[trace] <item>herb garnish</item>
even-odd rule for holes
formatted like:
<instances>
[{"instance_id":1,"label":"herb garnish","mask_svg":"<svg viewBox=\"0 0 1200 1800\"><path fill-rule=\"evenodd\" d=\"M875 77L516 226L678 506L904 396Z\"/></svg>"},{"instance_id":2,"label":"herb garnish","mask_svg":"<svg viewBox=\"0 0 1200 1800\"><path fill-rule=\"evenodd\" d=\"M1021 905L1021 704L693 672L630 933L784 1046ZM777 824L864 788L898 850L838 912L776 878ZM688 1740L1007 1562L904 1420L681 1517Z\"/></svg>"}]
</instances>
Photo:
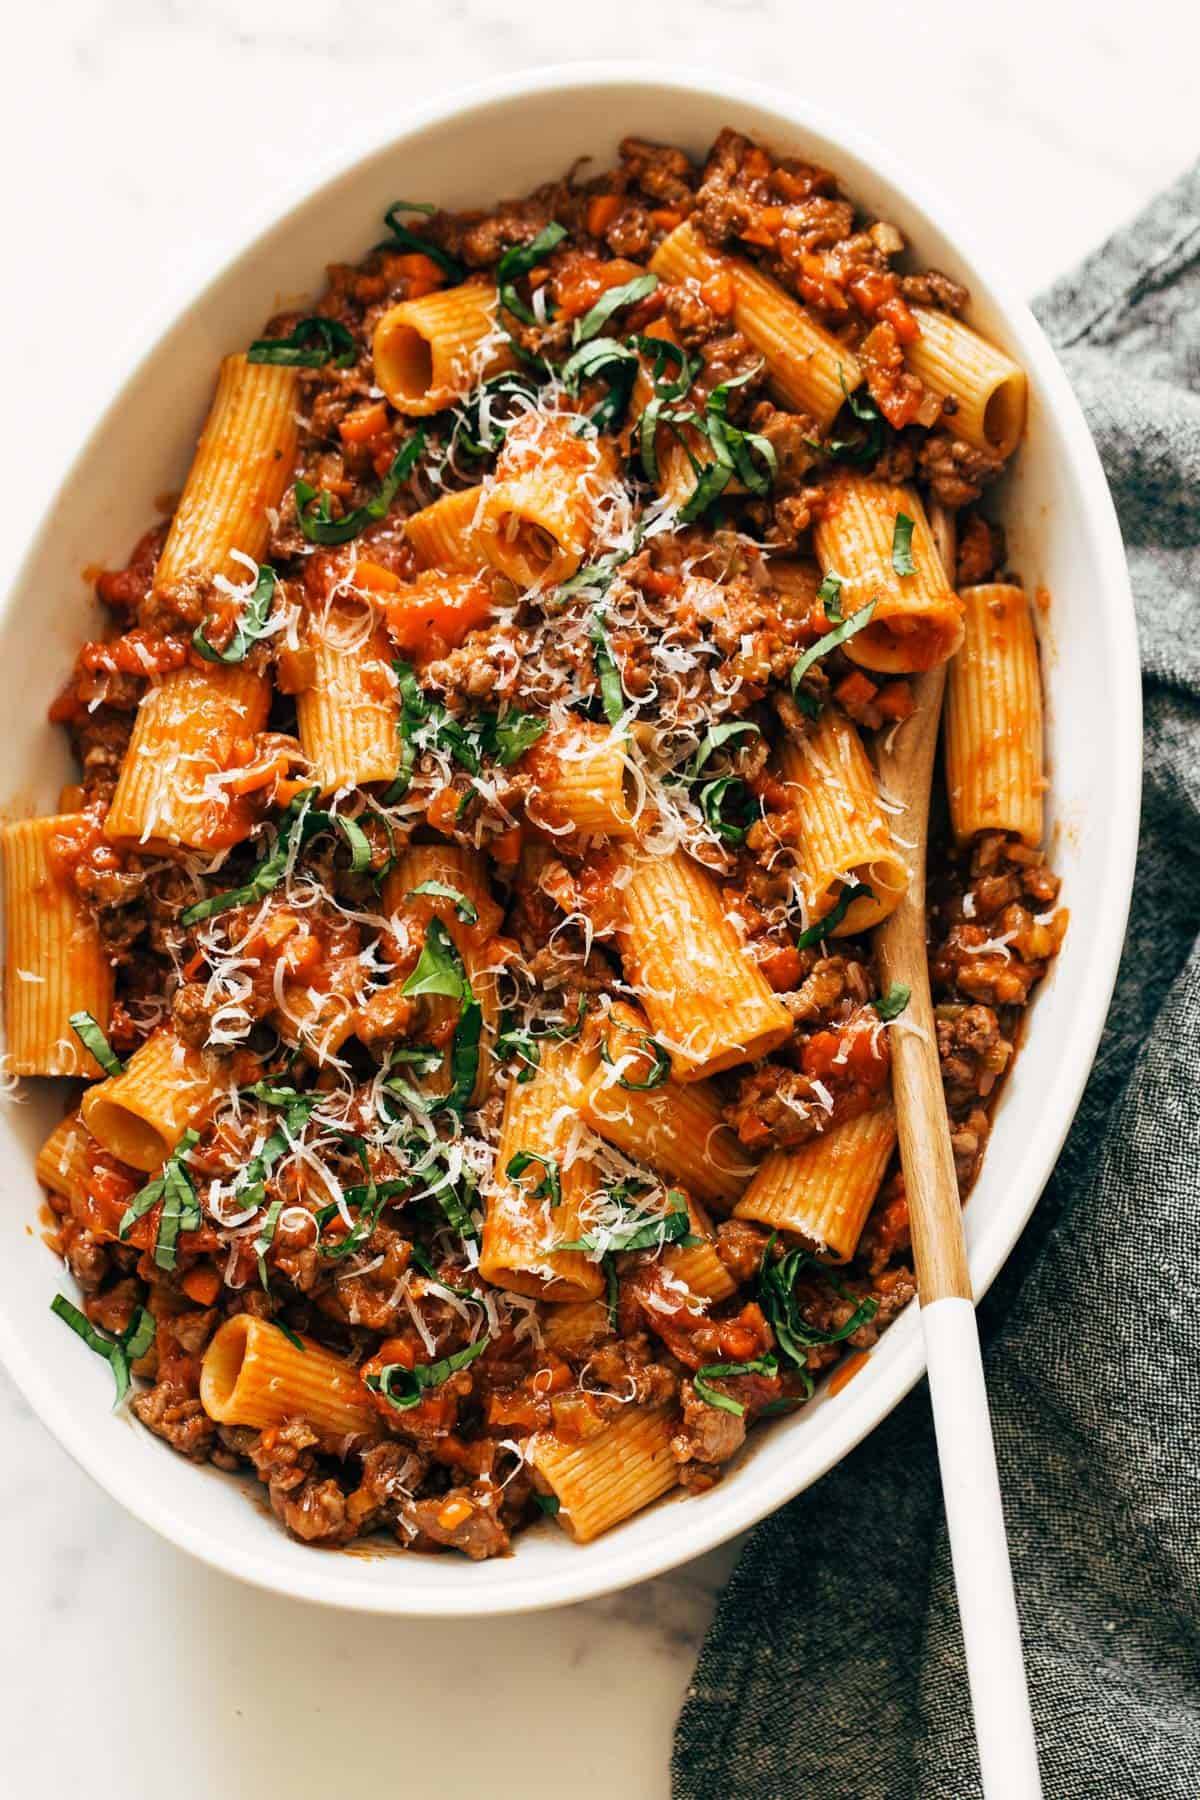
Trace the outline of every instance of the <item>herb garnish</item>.
<instances>
[{"instance_id":1,"label":"herb garnish","mask_svg":"<svg viewBox=\"0 0 1200 1800\"><path fill-rule=\"evenodd\" d=\"M648 272L634 277L625 284L609 289L573 327L573 341L576 345L583 344L596 337L617 311L645 299L658 288L658 276Z\"/></svg>"},{"instance_id":2,"label":"herb garnish","mask_svg":"<svg viewBox=\"0 0 1200 1800\"><path fill-rule=\"evenodd\" d=\"M454 904L456 915L460 922L466 925L477 924L479 916L477 908L472 900L455 887L437 880L432 879L419 884L405 896L409 900L422 896L427 896L447 899Z\"/></svg>"},{"instance_id":3,"label":"herb garnish","mask_svg":"<svg viewBox=\"0 0 1200 1800\"><path fill-rule=\"evenodd\" d=\"M813 948L822 943L845 918L852 904L860 898L873 898L873 891L867 883L854 884L844 883L834 906L818 920L799 934L796 940L796 948L802 950Z\"/></svg>"},{"instance_id":4,"label":"herb garnish","mask_svg":"<svg viewBox=\"0 0 1200 1800\"><path fill-rule=\"evenodd\" d=\"M68 1024L105 1073L111 1077L121 1075L125 1069L123 1064L112 1048L104 1031L91 1013L85 1010L70 1014Z\"/></svg>"},{"instance_id":5,"label":"herb garnish","mask_svg":"<svg viewBox=\"0 0 1200 1800\"><path fill-rule=\"evenodd\" d=\"M900 577L912 576L916 572L911 550L914 521L900 511L895 518L891 558L893 570Z\"/></svg>"},{"instance_id":6,"label":"herb garnish","mask_svg":"<svg viewBox=\"0 0 1200 1800\"><path fill-rule=\"evenodd\" d=\"M98 1330L66 1296L59 1294L52 1299L50 1310L65 1323L88 1347L107 1361L113 1373L115 1388L114 1409L122 1403L131 1386L131 1364L145 1355L154 1342L156 1327L154 1318L145 1307L137 1308L125 1330L118 1336L111 1336Z\"/></svg>"},{"instance_id":7,"label":"herb garnish","mask_svg":"<svg viewBox=\"0 0 1200 1800\"><path fill-rule=\"evenodd\" d=\"M841 591L844 578L830 570L824 576L817 593L817 599L822 603L827 620L833 624L843 623L844 615L841 599Z\"/></svg>"},{"instance_id":8,"label":"herb garnish","mask_svg":"<svg viewBox=\"0 0 1200 1800\"><path fill-rule=\"evenodd\" d=\"M329 829L339 831L351 849L351 870L359 873L370 865L370 845L359 825L345 816L315 808L312 803L319 791L314 786L295 796L280 816L274 850L253 869L247 882L239 887L204 899L185 910L180 916L182 925L191 926L230 908L257 903L276 888L285 877L293 850L302 848L312 838Z\"/></svg>"},{"instance_id":9,"label":"herb garnish","mask_svg":"<svg viewBox=\"0 0 1200 1800\"><path fill-rule=\"evenodd\" d=\"M334 368L343 369L352 366L357 356L357 343L348 327L336 320L320 316L311 316L299 320L288 337L255 339L247 351L247 362L252 363L316 368L331 362Z\"/></svg>"},{"instance_id":10,"label":"herb garnish","mask_svg":"<svg viewBox=\"0 0 1200 1800\"><path fill-rule=\"evenodd\" d=\"M505 1175L510 1180L518 1182L533 1165L538 1165L544 1172L541 1178L528 1191L532 1199L547 1199L552 1207L560 1206L562 1200L561 1169L557 1160L533 1151L521 1150L513 1155L506 1166Z\"/></svg>"},{"instance_id":11,"label":"herb garnish","mask_svg":"<svg viewBox=\"0 0 1200 1800\"><path fill-rule=\"evenodd\" d=\"M907 1007L911 996L910 986L893 982L885 993L871 1003L882 1021L891 1022L901 1015Z\"/></svg>"},{"instance_id":12,"label":"herb garnish","mask_svg":"<svg viewBox=\"0 0 1200 1800\"><path fill-rule=\"evenodd\" d=\"M855 1298L830 1270L807 1251L795 1248L776 1260L771 1254L777 1234L773 1233L766 1244L760 1266L758 1290L760 1304L773 1329L779 1350L804 1377L809 1395L814 1388L807 1367L807 1352L811 1349L841 1342L873 1319L877 1310L877 1302L870 1297L864 1298L843 1325L831 1331L824 1331L810 1324L804 1317L795 1296L795 1284L801 1272L808 1268L827 1281L842 1300Z\"/></svg>"},{"instance_id":13,"label":"herb garnish","mask_svg":"<svg viewBox=\"0 0 1200 1800\"><path fill-rule=\"evenodd\" d=\"M619 1074L616 1081L617 1086L631 1092L651 1091L667 1080L671 1069L670 1056L663 1047L650 1033L623 1026L622 1031L627 1036L635 1036L641 1040L645 1050L652 1053L654 1060L652 1068L646 1078L640 1081L629 1080ZM606 1037L601 1046L601 1059L606 1065L615 1069L617 1065L610 1052Z\"/></svg>"},{"instance_id":14,"label":"herb garnish","mask_svg":"<svg viewBox=\"0 0 1200 1800\"><path fill-rule=\"evenodd\" d=\"M370 523L386 516L399 489L412 473L425 448L425 433L419 427L397 452L375 496L369 501L338 518L333 518L330 497L326 490L318 490L306 481L298 480L294 485L297 519L304 537L310 542L325 546L340 545L352 540Z\"/></svg>"},{"instance_id":15,"label":"herb garnish","mask_svg":"<svg viewBox=\"0 0 1200 1800\"><path fill-rule=\"evenodd\" d=\"M626 710L623 683L607 639L603 611L598 609L593 615L588 627L587 635L593 646L593 655L603 709L609 725L618 725Z\"/></svg>"},{"instance_id":16,"label":"herb garnish","mask_svg":"<svg viewBox=\"0 0 1200 1800\"><path fill-rule=\"evenodd\" d=\"M502 256L497 266L496 275L500 305L524 324L531 326L536 324L535 316L519 295L514 284L528 274L567 237L567 230L556 222L551 222L526 245L512 247Z\"/></svg>"},{"instance_id":17,"label":"herb garnish","mask_svg":"<svg viewBox=\"0 0 1200 1800\"><path fill-rule=\"evenodd\" d=\"M277 579L275 570L270 565L260 565L257 569L254 587L239 618L229 645L222 651L216 650L207 638L203 624L196 627L192 638L193 646L206 661L232 665L243 661L251 647L266 635L270 620Z\"/></svg>"},{"instance_id":18,"label":"herb garnish","mask_svg":"<svg viewBox=\"0 0 1200 1800\"><path fill-rule=\"evenodd\" d=\"M692 1378L695 1395L710 1406L739 1417L744 1416L746 1410L743 1403L709 1386L712 1379L758 1374L774 1378L778 1373L778 1362L773 1354L768 1353L761 1358L741 1363L719 1363L707 1365L697 1369Z\"/></svg>"},{"instance_id":19,"label":"herb garnish","mask_svg":"<svg viewBox=\"0 0 1200 1800\"><path fill-rule=\"evenodd\" d=\"M372 1391L380 1394L395 1410L406 1411L418 1406L426 1392L441 1385L452 1375L472 1363L489 1346L490 1338L486 1335L464 1349L429 1364L419 1364L410 1369L402 1364L387 1364L377 1374L367 1375L365 1385Z\"/></svg>"},{"instance_id":20,"label":"herb garnish","mask_svg":"<svg viewBox=\"0 0 1200 1800\"><path fill-rule=\"evenodd\" d=\"M143 1186L128 1205L119 1222L118 1238L123 1241L134 1223L162 1201L153 1254L155 1265L168 1271L176 1268L178 1238L182 1231L200 1229L202 1216L192 1183L183 1160L199 1140L199 1134L191 1128L185 1131L164 1165L161 1174Z\"/></svg>"},{"instance_id":21,"label":"herb garnish","mask_svg":"<svg viewBox=\"0 0 1200 1800\"><path fill-rule=\"evenodd\" d=\"M630 1216L575 1240L558 1243L553 1247L558 1251L601 1252L605 1255L647 1249L660 1249L669 1244L692 1248L702 1242L690 1231L690 1219L686 1198L679 1189L671 1189L666 1192L667 1211L647 1216L643 1203L643 1196L635 1196L628 1183L617 1183L607 1190L607 1197Z\"/></svg>"},{"instance_id":22,"label":"herb garnish","mask_svg":"<svg viewBox=\"0 0 1200 1800\"><path fill-rule=\"evenodd\" d=\"M816 662L870 624L879 601L873 599L821 637L807 649L794 665L791 674L793 697L800 708L808 717L819 717L820 703L816 698L804 690L801 685L804 676Z\"/></svg>"},{"instance_id":23,"label":"herb garnish","mask_svg":"<svg viewBox=\"0 0 1200 1800\"><path fill-rule=\"evenodd\" d=\"M422 254L430 258L443 272L451 284L459 284L467 278L467 269L436 243L413 232L398 219L397 214L406 211L432 215L438 210L430 203L399 200L393 203L385 212L385 222L393 240L401 249Z\"/></svg>"}]
</instances>

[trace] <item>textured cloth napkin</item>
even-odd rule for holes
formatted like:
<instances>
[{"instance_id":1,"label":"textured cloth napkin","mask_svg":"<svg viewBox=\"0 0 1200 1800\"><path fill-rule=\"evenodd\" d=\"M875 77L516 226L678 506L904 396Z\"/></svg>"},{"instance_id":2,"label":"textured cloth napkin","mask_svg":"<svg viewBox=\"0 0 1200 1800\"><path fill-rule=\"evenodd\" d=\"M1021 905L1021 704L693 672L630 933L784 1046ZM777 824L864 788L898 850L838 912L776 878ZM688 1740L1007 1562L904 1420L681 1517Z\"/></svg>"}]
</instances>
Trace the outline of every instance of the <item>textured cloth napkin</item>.
<instances>
[{"instance_id":1,"label":"textured cloth napkin","mask_svg":"<svg viewBox=\"0 0 1200 1800\"><path fill-rule=\"evenodd\" d=\"M1200 785L1200 164L1036 307L1082 401L1116 499L1136 597L1146 708L1142 834L1131 923L1109 1019L1089 1086L1056 1171L1013 1257L980 1310L997 1448L1046 1794L1054 1800L1196 1800L1200 1793ZM924 1383L853 1456L753 1534L720 1604L679 1719L673 1768L675 1800L966 1800L981 1793L927 1395Z\"/></svg>"}]
</instances>

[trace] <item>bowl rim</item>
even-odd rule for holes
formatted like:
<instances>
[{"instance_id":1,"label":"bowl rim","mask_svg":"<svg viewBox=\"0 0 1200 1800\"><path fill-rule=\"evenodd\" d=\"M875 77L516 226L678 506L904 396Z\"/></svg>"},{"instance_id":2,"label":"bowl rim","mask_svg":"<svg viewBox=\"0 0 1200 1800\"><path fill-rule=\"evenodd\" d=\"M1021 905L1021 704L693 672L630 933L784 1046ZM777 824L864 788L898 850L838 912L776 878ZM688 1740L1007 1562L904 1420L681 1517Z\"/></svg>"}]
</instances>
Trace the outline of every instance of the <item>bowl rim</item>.
<instances>
[{"instance_id":1,"label":"bowl rim","mask_svg":"<svg viewBox=\"0 0 1200 1800\"><path fill-rule=\"evenodd\" d=\"M1128 567L1114 504L1082 410L1039 322L980 248L972 228L874 135L769 85L689 64L663 72L649 61L597 59L527 67L444 92L409 113L400 132L393 123L377 125L315 163L284 193L185 265L158 304L143 313L116 356L110 398L100 405L17 558L1 612L24 584L72 484L133 384L169 333L299 208L388 150L482 106L545 93L598 87L627 89L631 100L648 92L679 93L771 111L862 163L905 196L980 273L1069 442L1069 464L1107 579L1106 627L1117 640L1116 679L1107 697L1109 734L1123 747L1108 820L1108 905L1088 946L1090 971L1053 1107L1045 1107L1023 1154L1022 1170L1037 1166L1024 1204L979 1237L970 1258L977 1305L1014 1248L1054 1167L1092 1068L1116 978L1132 889L1138 834L1142 750L1140 666ZM443 1593L409 1592L389 1581L363 1587L339 1578L338 1557L310 1556L311 1566L283 1573L263 1566L253 1547L177 1514L138 1481L131 1459L99 1450L76 1422L74 1409L0 1307L0 1359L35 1414L86 1473L138 1520L209 1566L263 1590L352 1611L411 1617L484 1617L539 1610L596 1598L675 1568L753 1526L822 1477L885 1420L926 1371L922 1337L912 1305L888 1332L893 1348L868 1405L847 1408L822 1435L798 1484L785 1465L769 1479L743 1474L706 1497L706 1506L663 1509L670 1526L644 1546L623 1546L619 1537L583 1547L576 1566L529 1574L500 1590L449 1583Z\"/></svg>"}]
</instances>

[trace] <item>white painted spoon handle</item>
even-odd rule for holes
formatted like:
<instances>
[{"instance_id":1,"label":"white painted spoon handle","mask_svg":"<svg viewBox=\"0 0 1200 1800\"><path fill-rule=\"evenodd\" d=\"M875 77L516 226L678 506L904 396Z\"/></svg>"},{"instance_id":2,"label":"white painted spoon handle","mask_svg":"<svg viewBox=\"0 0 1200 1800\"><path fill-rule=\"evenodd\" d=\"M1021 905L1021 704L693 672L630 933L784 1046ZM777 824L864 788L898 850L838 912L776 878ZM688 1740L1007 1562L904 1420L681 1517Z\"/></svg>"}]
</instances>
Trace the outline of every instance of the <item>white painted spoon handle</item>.
<instances>
[{"instance_id":1,"label":"white painted spoon handle","mask_svg":"<svg viewBox=\"0 0 1200 1800\"><path fill-rule=\"evenodd\" d=\"M951 1296L921 1306L931 1399L985 1800L1039 1800L1042 1794L975 1312L971 1301Z\"/></svg>"}]
</instances>

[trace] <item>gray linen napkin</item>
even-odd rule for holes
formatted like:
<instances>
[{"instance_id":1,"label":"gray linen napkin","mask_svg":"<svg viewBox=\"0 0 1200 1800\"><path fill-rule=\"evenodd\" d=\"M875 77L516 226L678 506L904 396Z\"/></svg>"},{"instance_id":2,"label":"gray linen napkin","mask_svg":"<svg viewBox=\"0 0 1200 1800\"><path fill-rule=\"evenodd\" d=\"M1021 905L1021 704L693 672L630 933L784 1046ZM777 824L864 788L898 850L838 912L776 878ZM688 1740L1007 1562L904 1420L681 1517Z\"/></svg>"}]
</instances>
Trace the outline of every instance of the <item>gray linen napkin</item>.
<instances>
[{"instance_id":1,"label":"gray linen napkin","mask_svg":"<svg viewBox=\"0 0 1200 1800\"><path fill-rule=\"evenodd\" d=\"M1019 1247L980 1311L996 1439L1046 1792L1054 1800L1198 1800L1200 1779L1200 952L1200 164L1037 305L1086 410L1117 502L1136 596L1146 703L1144 808L1133 913L1112 1008L1092 1078L1060 1162ZM831 1476L765 1523L752 1537L719 1606L679 1720L673 1766L675 1800L900 1800L964 1800L981 1793L925 1385Z\"/></svg>"}]
</instances>

